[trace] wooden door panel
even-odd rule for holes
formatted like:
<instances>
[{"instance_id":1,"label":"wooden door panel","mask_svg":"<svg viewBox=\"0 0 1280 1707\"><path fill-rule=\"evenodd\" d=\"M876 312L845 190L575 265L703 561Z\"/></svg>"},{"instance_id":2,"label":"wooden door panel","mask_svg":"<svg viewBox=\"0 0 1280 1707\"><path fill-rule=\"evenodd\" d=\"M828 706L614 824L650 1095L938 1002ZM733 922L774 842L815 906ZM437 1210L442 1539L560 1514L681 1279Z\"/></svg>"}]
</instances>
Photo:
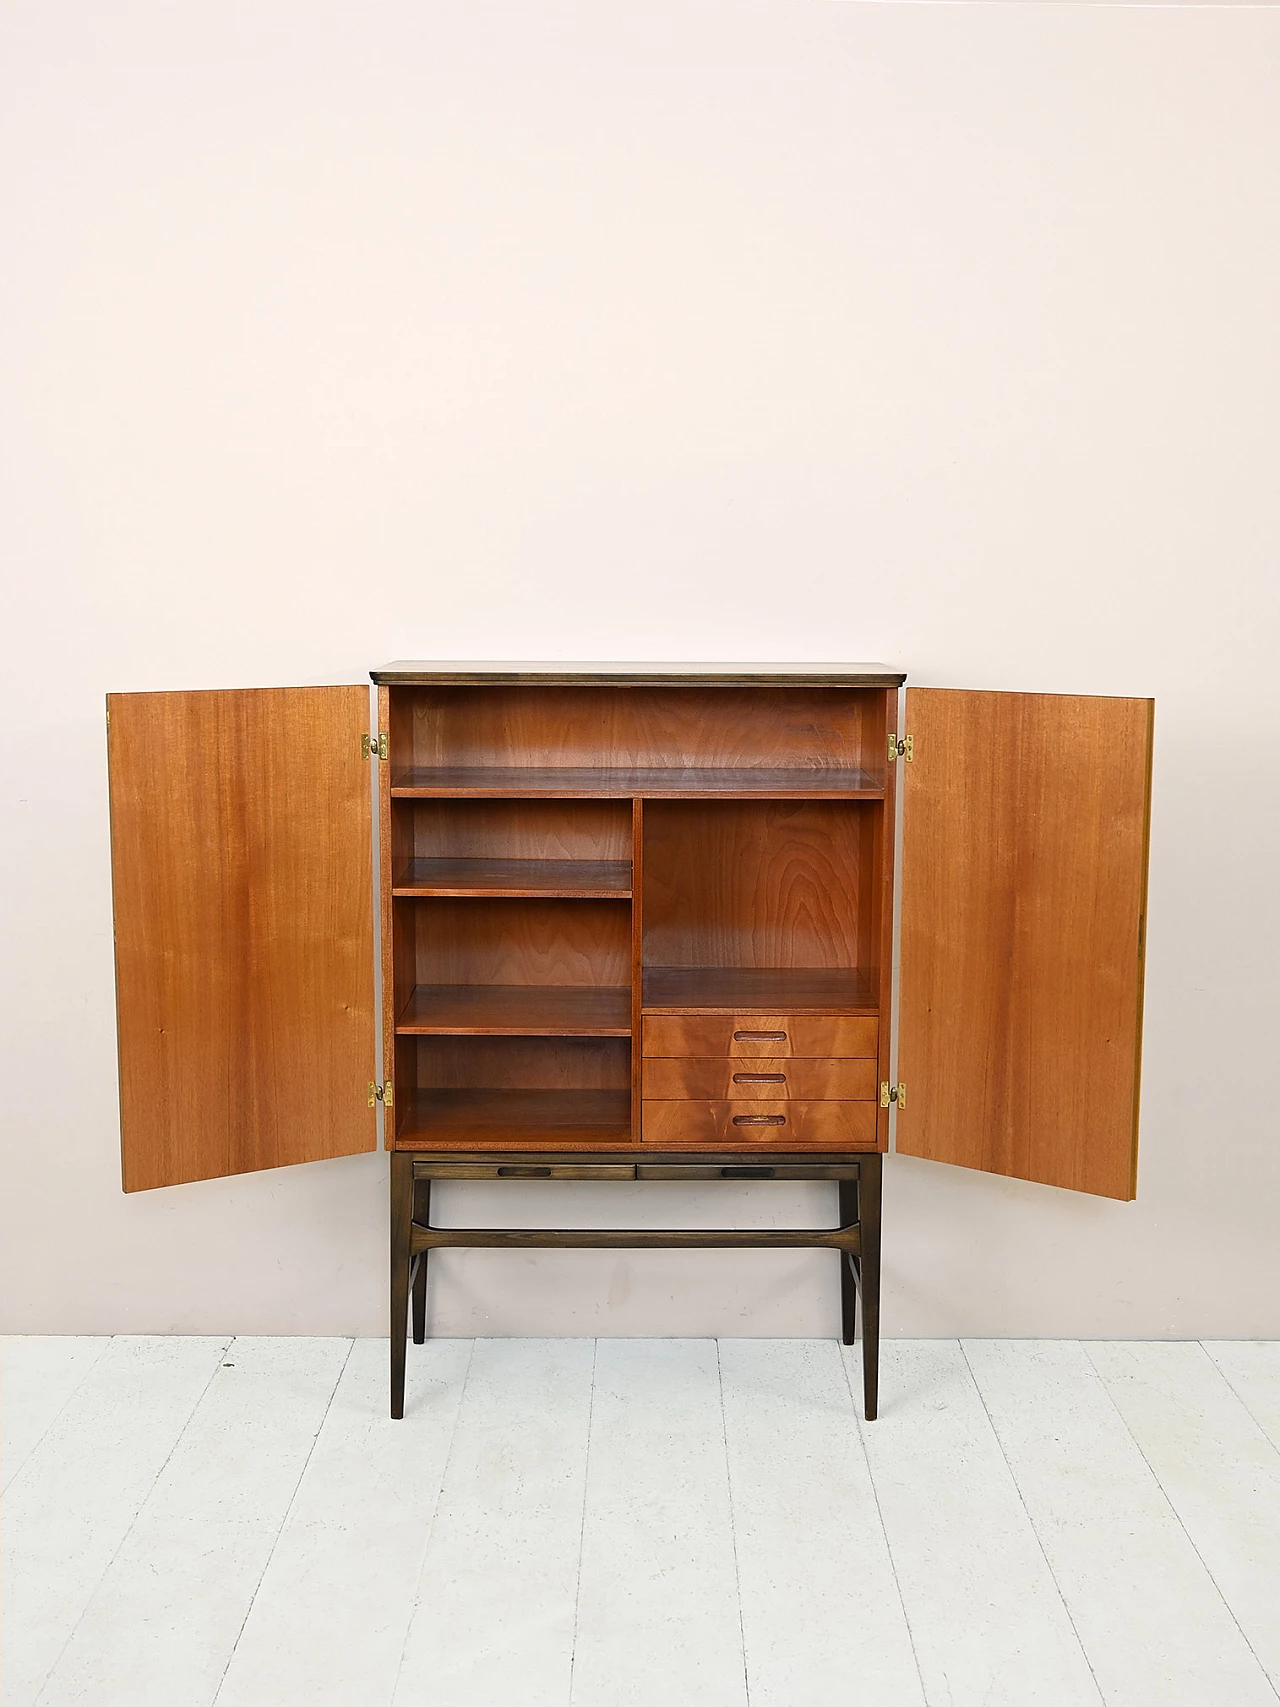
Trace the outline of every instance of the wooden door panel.
<instances>
[{"instance_id":1,"label":"wooden door panel","mask_svg":"<svg viewBox=\"0 0 1280 1707\"><path fill-rule=\"evenodd\" d=\"M360 746L370 720L367 688L345 687L110 695L108 737L116 948L123 1184L130 1191L363 1152L376 1148L376 1126L366 1090L374 1071L370 770Z\"/></svg>"},{"instance_id":2,"label":"wooden door panel","mask_svg":"<svg viewBox=\"0 0 1280 1707\"><path fill-rule=\"evenodd\" d=\"M903 765L904 825L898 1077L908 1090L896 1127L899 1152L1121 1199L1134 1197L1153 705L1151 700L914 689L907 692L906 730L913 739L913 761Z\"/></svg>"}]
</instances>

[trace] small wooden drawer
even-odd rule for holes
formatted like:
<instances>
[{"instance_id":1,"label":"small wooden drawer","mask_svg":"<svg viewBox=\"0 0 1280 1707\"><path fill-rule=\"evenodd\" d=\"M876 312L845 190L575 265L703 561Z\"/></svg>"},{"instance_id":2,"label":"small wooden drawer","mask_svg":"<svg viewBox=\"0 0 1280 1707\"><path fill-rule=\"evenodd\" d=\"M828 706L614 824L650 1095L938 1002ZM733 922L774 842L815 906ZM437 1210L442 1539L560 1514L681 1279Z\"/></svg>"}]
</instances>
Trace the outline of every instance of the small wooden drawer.
<instances>
[{"instance_id":1,"label":"small wooden drawer","mask_svg":"<svg viewBox=\"0 0 1280 1707\"><path fill-rule=\"evenodd\" d=\"M767 1146L813 1145L844 1149L876 1147L877 1104L871 1101L766 1102L693 1100L672 1101L644 1100L643 1107L642 1140L647 1145L696 1149L700 1147L732 1147L740 1150L756 1144Z\"/></svg>"},{"instance_id":2,"label":"small wooden drawer","mask_svg":"<svg viewBox=\"0 0 1280 1707\"><path fill-rule=\"evenodd\" d=\"M488 1179L630 1180L636 1177L635 1163L573 1163L544 1161L536 1157L521 1157L517 1154L507 1158L465 1161L441 1161L414 1159L414 1178L483 1180Z\"/></svg>"},{"instance_id":3,"label":"small wooden drawer","mask_svg":"<svg viewBox=\"0 0 1280 1707\"><path fill-rule=\"evenodd\" d=\"M768 1016L756 1015L650 1015L643 1018L643 1052L646 1057L785 1057L790 1056L876 1058L878 1046L878 1018L865 1016L817 1015Z\"/></svg>"},{"instance_id":4,"label":"small wooden drawer","mask_svg":"<svg viewBox=\"0 0 1280 1707\"><path fill-rule=\"evenodd\" d=\"M752 1100L791 1101L872 1100L878 1095L876 1060L805 1057L716 1058L678 1057L646 1058L643 1065L643 1096L650 1100Z\"/></svg>"}]
</instances>

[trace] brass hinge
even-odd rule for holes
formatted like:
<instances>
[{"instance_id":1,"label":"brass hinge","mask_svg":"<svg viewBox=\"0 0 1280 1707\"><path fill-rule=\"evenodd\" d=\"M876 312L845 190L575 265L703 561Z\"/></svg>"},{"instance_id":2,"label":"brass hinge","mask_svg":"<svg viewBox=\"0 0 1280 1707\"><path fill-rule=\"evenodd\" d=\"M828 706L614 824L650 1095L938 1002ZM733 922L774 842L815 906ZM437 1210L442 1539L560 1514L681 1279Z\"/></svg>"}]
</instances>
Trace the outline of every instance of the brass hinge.
<instances>
[{"instance_id":1,"label":"brass hinge","mask_svg":"<svg viewBox=\"0 0 1280 1707\"><path fill-rule=\"evenodd\" d=\"M374 752L380 761L389 759L389 736L385 732L380 734L375 738L368 734L363 735L361 748L362 758L368 761Z\"/></svg>"},{"instance_id":2,"label":"brass hinge","mask_svg":"<svg viewBox=\"0 0 1280 1707\"><path fill-rule=\"evenodd\" d=\"M379 1100L386 1107L393 1107L393 1086L391 1080L382 1085L378 1085L373 1082L368 1083L368 1107L373 1108Z\"/></svg>"},{"instance_id":3,"label":"brass hinge","mask_svg":"<svg viewBox=\"0 0 1280 1707\"><path fill-rule=\"evenodd\" d=\"M900 1110L905 1107L906 1095L906 1088L905 1083L900 1083L895 1086L887 1082L881 1082L880 1089L880 1107L888 1109L892 1104Z\"/></svg>"},{"instance_id":4,"label":"brass hinge","mask_svg":"<svg viewBox=\"0 0 1280 1707\"><path fill-rule=\"evenodd\" d=\"M913 736L907 735L900 739L896 734L891 732L887 737L888 759L891 764L899 758L904 758L908 763L913 761Z\"/></svg>"}]
</instances>

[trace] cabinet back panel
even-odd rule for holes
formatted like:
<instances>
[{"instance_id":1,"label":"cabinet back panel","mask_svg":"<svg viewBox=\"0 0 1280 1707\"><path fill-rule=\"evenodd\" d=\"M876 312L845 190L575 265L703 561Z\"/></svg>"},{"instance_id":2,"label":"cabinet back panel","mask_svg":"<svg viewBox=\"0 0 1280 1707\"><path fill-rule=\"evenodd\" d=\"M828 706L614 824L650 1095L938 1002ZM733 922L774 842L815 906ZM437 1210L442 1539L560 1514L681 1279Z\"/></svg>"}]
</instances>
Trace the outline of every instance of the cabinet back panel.
<instances>
[{"instance_id":1,"label":"cabinet back panel","mask_svg":"<svg viewBox=\"0 0 1280 1707\"><path fill-rule=\"evenodd\" d=\"M647 966L807 967L826 968L858 967L871 951L870 915L859 923L864 864L873 850L871 813L880 808L840 802L651 802L645 804L643 886L644 959Z\"/></svg>"},{"instance_id":2,"label":"cabinet back panel","mask_svg":"<svg viewBox=\"0 0 1280 1707\"><path fill-rule=\"evenodd\" d=\"M627 1090L630 1082L630 1049L628 1039L572 1039L497 1037L425 1037L408 1040L411 1052L406 1055L417 1089L461 1089L472 1088L533 1089L600 1089Z\"/></svg>"},{"instance_id":3,"label":"cabinet back panel","mask_svg":"<svg viewBox=\"0 0 1280 1707\"><path fill-rule=\"evenodd\" d=\"M584 900L431 900L396 902L412 934L414 983L421 985L629 985L631 978L630 908L627 902Z\"/></svg>"},{"instance_id":4,"label":"cabinet back panel","mask_svg":"<svg viewBox=\"0 0 1280 1707\"><path fill-rule=\"evenodd\" d=\"M497 687L395 689L392 696L401 706L392 723L392 765L427 767L498 766L557 767L859 767L883 771L884 692L874 689Z\"/></svg>"},{"instance_id":5,"label":"cabinet back panel","mask_svg":"<svg viewBox=\"0 0 1280 1707\"><path fill-rule=\"evenodd\" d=\"M401 847L407 856L526 860L629 860L631 856L631 807L627 801L558 801L450 800L396 801L394 810L407 829Z\"/></svg>"}]
</instances>

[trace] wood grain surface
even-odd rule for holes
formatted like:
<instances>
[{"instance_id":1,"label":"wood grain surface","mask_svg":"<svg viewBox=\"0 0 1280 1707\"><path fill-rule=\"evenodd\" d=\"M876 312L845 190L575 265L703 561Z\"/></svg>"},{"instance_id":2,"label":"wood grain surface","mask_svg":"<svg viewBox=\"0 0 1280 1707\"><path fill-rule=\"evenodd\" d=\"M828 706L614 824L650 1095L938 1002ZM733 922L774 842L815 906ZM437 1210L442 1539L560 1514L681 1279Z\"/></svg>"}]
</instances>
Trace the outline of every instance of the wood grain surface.
<instances>
[{"instance_id":1,"label":"wood grain surface","mask_svg":"<svg viewBox=\"0 0 1280 1707\"><path fill-rule=\"evenodd\" d=\"M658 1101L644 1100L642 1133L644 1145L692 1148L720 1145L741 1150L755 1144L776 1148L802 1146L847 1149L874 1146L876 1137L876 1104L867 1101L766 1102L762 1101Z\"/></svg>"},{"instance_id":2,"label":"wood grain surface","mask_svg":"<svg viewBox=\"0 0 1280 1707\"><path fill-rule=\"evenodd\" d=\"M408 897L467 897L554 898L629 897L631 892L631 862L513 858L407 858L393 872L393 895Z\"/></svg>"},{"instance_id":3,"label":"wood grain surface","mask_svg":"<svg viewBox=\"0 0 1280 1707\"><path fill-rule=\"evenodd\" d=\"M399 900L394 904L409 926L416 984L618 985L631 982L631 914L626 899L441 899Z\"/></svg>"},{"instance_id":4,"label":"wood grain surface","mask_svg":"<svg viewBox=\"0 0 1280 1707\"><path fill-rule=\"evenodd\" d=\"M914 738L914 760L905 767L903 889L898 1077L908 1087L907 1107L896 1118L899 1152L1120 1199L1134 1196L1153 704L1150 700L909 689L905 728Z\"/></svg>"},{"instance_id":5,"label":"wood grain surface","mask_svg":"<svg viewBox=\"0 0 1280 1707\"><path fill-rule=\"evenodd\" d=\"M377 1128L366 1090L375 1069L374 1039L370 767L359 744L370 723L368 689L347 687L110 695L109 770L116 947L123 1183L131 1191L373 1150Z\"/></svg>"},{"instance_id":6,"label":"wood grain surface","mask_svg":"<svg viewBox=\"0 0 1280 1707\"><path fill-rule=\"evenodd\" d=\"M408 1095L397 1138L397 1149L421 1145L435 1147L454 1142L473 1150L531 1143L547 1149L631 1144L630 1099L627 1090L554 1090L476 1089L422 1092Z\"/></svg>"},{"instance_id":7,"label":"wood grain surface","mask_svg":"<svg viewBox=\"0 0 1280 1707\"><path fill-rule=\"evenodd\" d=\"M374 682L407 685L481 685L524 684L580 686L612 684L686 686L691 685L828 686L898 686L906 679L902 672L880 663L755 663L598 661L567 663L559 661L405 661L399 659L371 671Z\"/></svg>"},{"instance_id":8,"label":"wood grain surface","mask_svg":"<svg viewBox=\"0 0 1280 1707\"><path fill-rule=\"evenodd\" d=\"M646 1015L643 1021L643 1048L645 1057L703 1057L726 1056L749 1059L798 1056L819 1057L875 1058L879 1028L877 1019L848 1016L742 1013L735 1015Z\"/></svg>"},{"instance_id":9,"label":"wood grain surface","mask_svg":"<svg viewBox=\"0 0 1280 1707\"><path fill-rule=\"evenodd\" d=\"M631 1036L637 1041L631 1048L631 1129L633 1142L640 1143L642 1083L641 1078L641 1053L638 1044L642 1025L644 916L643 890L644 858L644 802L638 798L632 801L632 837L631 860L632 883L631 920Z\"/></svg>"},{"instance_id":10,"label":"wood grain surface","mask_svg":"<svg viewBox=\"0 0 1280 1707\"><path fill-rule=\"evenodd\" d=\"M383 1146L394 1151L398 1111L394 1091L407 1077L400 1071L402 1050L395 1035L395 1015L412 985L412 963L402 965L395 951L402 933L396 925L393 896L393 873L396 862L411 851L403 811L393 812L388 763L380 761L370 764L378 806L379 840L379 944L381 964L381 1015L382 1081L393 1086L393 1105L383 1109ZM386 686L377 687L377 732L393 741L391 694Z\"/></svg>"},{"instance_id":11,"label":"wood grain surface","mask_svg":"<svg viewBox=\"0 0 1280 1707\"><path fill-rule=\"evenodd\" d=\"M419 1035L406 1040L413 1053L416 1082L420 1088L616 1089L626 1091L630 1081L630 1043L626 1037L557 1037L518 1035Z\"/></svg>"},{"instance_id":12,"label":"wood grain surface","mask_svg":"<svg viewBox=\"0 0 1280 1707\"><path fill-rule=\"evenodd\" d=\"M454 1034L628 1037L631 1029L631 986L550 984L525 985L477 984L469 985L417 985L395 1021L398 1034Z\"/></svg>"},{"instance_id":13,"label":"wood grain surface","mask_svg":"<svg viewBox=\"0 0 1280 1707\"><path fill-rule=\"evenodd\" d=\"M741 1057L645 1057L643 1061L643 1096L651 1100L798 1100L807 1101L841 1099L869 1100L878 1098L877 1064L875 1060L792 1057L763 1057L745 1062Z\"/></svg>"},{"instance_id":14,"label":"wood grain surface","mask_svg":"<svg viewBox=\"0 0 1280 1707\"><path fill-rule=\"evenodd\" d=\"M891 1077L892 1028L888 1020L895 1010L894 906L896 871L896 800L901 764L896 762L887 766L884 804L874 812L870 846L865 851L868 875L867 892L873 902L868 920L873 946L861 963L865 966L880 1012L887 1017L879 1038L879 1080L888 1081ZM900 691L893 687L883 694L883 733L898 732ZM877 1147L882 1153L888 1150L890 1111L882 1108L878 1118Z\"/></svg>"},{"instance_id":15,"label":"wood grain surface","mask_svg":"<svg viewBox=\"0 0 1280 1707\"><path fill-rule=\"evenodd\" d=\"M644 822L644 939L646 964L657 967L701 966L834 969L860 966L860 951L871 948L870 931L858 932L865 839L875 807L850 803L773 801L648 802Z\"/></svg>"},{"instance_id":16,"label":"wood grain surface","mask_svg":"<svg viewBox=\"0 0 1280 1707\"><path fill-rule=\"evenodd\" d=\"M643 978L643 1007L645 1012L775 1015L782 1012L818 1015L844 1012L876 1013L877 1005L867 974L854 968L730 967L708 965L696 967L646 967ZM817 1050L813 1053L842 1053L838 1050Z\"/></svg>"},{"instance_id":17,"label":"wood grain surface","mask_svg":"<svg viewBox=\"0 0 1280 1707\"><path fill-rule=\"evenodd\" d=\"M503 799L499 798L447 799L399 800L396 811L405 828L403 852L406 857L484 859L629 861L631 857L631 808L628 800ZM411 762L393 745L388 768L392 775Z\"/></svg>"},{"instance_id":18,"label":"wood grain surface","mask_svg":"<svg viewBox=\"0 0 1280 1707\"><path fill-rule=\"evenodd\" d=\"M830 767L763 767L744 764L735 767L523 766L412 766L392 771L393 795L405 799L462 798L512 798L582 800L668 797L692 800L760 796L801 799L862 797L881 800L884 788L883 771Z\"/></svg>"},{"instance_id":19,"label":"wood grain surface","mask_svg":"<svg viewBox=\"0 0 1280 1707\"><path fill-rule=\"evenodd\" d=\"M423 767L580 767L677 769L731 767L868 769L883 773L884 754L864 728L865 718L875 718L884 693L865 688L751 687L556 686L422 687L400 689L412 727L412 764Z\"/></svg>"}]
</instances>

